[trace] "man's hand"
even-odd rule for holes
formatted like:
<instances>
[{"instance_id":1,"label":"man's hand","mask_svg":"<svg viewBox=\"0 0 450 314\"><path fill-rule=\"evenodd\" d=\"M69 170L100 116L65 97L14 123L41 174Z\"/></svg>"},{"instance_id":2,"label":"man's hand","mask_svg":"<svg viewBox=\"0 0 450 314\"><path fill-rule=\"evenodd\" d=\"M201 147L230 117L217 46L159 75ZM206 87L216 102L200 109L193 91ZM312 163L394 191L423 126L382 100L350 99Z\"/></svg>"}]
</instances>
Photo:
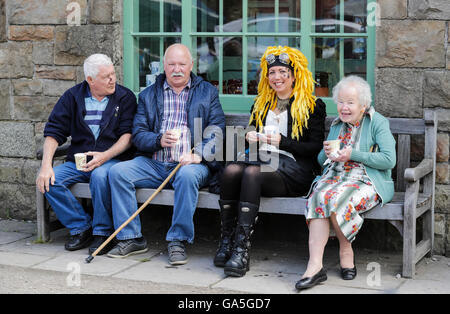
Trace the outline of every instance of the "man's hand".
<instances>
[{"instance_id":1,"label":"man's hand","mask_svg":"<svg viewBox=\"0 0 450 314\"><path fill-rule=\"evenodd\" d=\"M85 172L89 172L100 166L109 160L110 158L107 152L86 152L88 153L84 153L88 156L93 156L92 160L87 163L82 171Z\"/></svg>"},{"instance_id":2,"label":"man's hand","mask_svg":"<svg viewBox=\"0 0 450 314\"><path fill-rule=\"evenodd\" d=\"M171 147L175 146L175 145L178 140L178 138L176 134L170 130L169 130L165 132L161 138L161 147Z\"/></svg>"},{"instance_id":3,"label":"man's hand","mask_svg":"<svg viewBox=\"0 0 450 314\"><path fill-rule=\"evenodd\" d=\"M42 166L40 170L36 180L36 184L38 188L41 193L49 192L50 183L52 185L53 185L55 181L55 175L52 167L46 167Z\"/></svg>"},{"instance_id":4,"label":"man's hand","mask_svg":"<svg viewBox=\"0 0 450 314\"><path fill-rule=\"evenodd\" d=\"M202 159L200 156L194 153L185 153L180 157L180 161L179 162L182 166L190 164L197 164L201 163Z\"/></svg>"}]
</instances>

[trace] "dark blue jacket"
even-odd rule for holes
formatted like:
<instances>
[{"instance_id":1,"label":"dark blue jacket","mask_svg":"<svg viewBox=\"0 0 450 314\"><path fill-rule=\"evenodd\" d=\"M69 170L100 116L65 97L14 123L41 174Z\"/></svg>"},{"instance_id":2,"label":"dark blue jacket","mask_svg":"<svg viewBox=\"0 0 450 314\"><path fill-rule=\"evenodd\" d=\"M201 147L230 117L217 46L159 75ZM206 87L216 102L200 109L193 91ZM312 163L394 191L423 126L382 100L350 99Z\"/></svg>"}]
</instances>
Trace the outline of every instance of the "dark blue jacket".
<instances>
[{"instance_id":1,"label":"dark blue jacket","mask_svg":"<svg viewBox=\"0 0 450 314\"><path fill-rule=\"evenodd\" d=\"M132 91L120 85L116 84L115 93L109 96L109 102L103 114L100 124L100 133L96 141L93 133L84 119L86 113L85 102L85 98L89 90L89 84L84 80L83 82L71 88L64 93L58 101L52 111L44 130L44 137L50 136L56 140L60 146L64 144L70 135L72 139L67 155L66 161L74 161L74 154L91 151L103 152L109 149L124 134L132 132L132 124L137 105L136 101L136 97ZM133 157L133 149L130 149L115 158L125 160Z\"/></svg>"},{"instance_id":2,"label":"dark blue jacket","mask_svg":"<svg viewBox=\"0 0 450 314\"><path fill-rule=\"evenodd\" d=\"M218 90L211 84L205 81L200 77L191 74L191 85L189 92L187 103L188 121L191 137L191 144L197 154L203 157L203 161L214 171L219 169L220 165L214 158L222 148L223 141L223 137L225 133L225 116L219 101ZM139 94L138 108L133 125L133 143L137 148L138 154L147 156L151 158L153 153L161 149L160 141L162 134L160 134L161 124L163 116L164 104L164 94L163 85L166 77L165 74L160 74L156 79L155 84L151 85ZM197 131L193 130L196 125Z\"/></svg>"}]
</instances>

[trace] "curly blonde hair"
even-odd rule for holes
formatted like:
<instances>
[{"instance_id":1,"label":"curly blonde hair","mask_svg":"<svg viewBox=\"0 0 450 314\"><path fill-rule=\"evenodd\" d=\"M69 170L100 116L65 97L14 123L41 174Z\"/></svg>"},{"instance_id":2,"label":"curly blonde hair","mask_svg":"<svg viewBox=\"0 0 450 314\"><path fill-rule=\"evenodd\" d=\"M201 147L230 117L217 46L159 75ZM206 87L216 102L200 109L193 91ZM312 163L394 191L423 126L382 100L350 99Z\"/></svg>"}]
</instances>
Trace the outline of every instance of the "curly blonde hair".
<instances>
[{"instance_id":1,"label":"curly blonde hair","mask_svg":"<svg viewBox=\"0 0 450 314\"><path fill-rule=\"evenodd\" d=\"M316 98L313 94L315 82L310 71L308 69L308 61L304 55L297 49L285 46L272 46L267 48L260 61L261 73L258 89L258 94L255 101L250 119L249 124L255 121L257 129L261 130L263 126L263 121L269 109L274 110L277 104L277 97L276 93L269 85L266 56L270 54L279 55L282 53L288 54L291 64L294 69L294 73L295 81L292 93L290 98L295 97L292 102L290 111L293 123L291 135L292 139L299 139L299 135L303 135L303 127L308 128L308 121L310 113L314 112Z\"/></svg>"}]
</instances>

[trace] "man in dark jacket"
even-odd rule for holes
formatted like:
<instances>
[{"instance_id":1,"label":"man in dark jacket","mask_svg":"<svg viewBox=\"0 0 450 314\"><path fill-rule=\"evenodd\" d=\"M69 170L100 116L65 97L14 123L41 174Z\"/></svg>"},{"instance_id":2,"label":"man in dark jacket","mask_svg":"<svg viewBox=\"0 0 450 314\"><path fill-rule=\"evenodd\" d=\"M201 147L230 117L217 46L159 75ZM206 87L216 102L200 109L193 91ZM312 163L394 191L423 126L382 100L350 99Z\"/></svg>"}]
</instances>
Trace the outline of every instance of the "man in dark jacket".
<instances>
[{"instance_id":1,"label":"man in dark jacket","mask_svg":"<svg viewBox=\"0 0 450 314\"><path fill-rule=\"evenodd\" d=\"M137 112L133 125L133 142L137 148L139 157L116 165L111 168L109 176L112 195L112 204L114 223L117 230L137 209L135 188L157 188L180 162L182 166L171 180L167 186L174 188L174 200L172 224L167 234L169 263L173 265L185 264L187 260L185 249L185 241L192 243L194 238L194 229L193 218L198 198L198 189L207 184L217 165L216 156L221 156L222 141L225 128L225 117L218 98L218 91L214 86L191 73L193 66L193 61L189 49L181 44L174 44L166 50L164 58L164 73L158 76L155 83L140 93ZM147 242L142 236L139 217L137 217L117 234L118 243L107 255L111 257L122 257L147 251Z\"/></svg>"},{"instance_id":2,"label":"man in dark jacket","mask_svg":"<svg viewBox=\"0 0 450 314\"><path fill-rule=\"evenodd\" d=\"M109 168L118 162L132 157L131 141L132 123L137 108L136 97L129 89L116 84L115 69L109 57L101 54L94 54L85 60L84 69L86 80L65 92L56 104L49 118L44 130L44 141L42 165L36 181L38 188L46 197L61 223L69 229L71 236L65 247L69 251L77 250L91 245L89 249L90 254L114 231L111 213L111 198L108 177ZM89 181L94 211L92 218L83 208L69 190L70 185ZM53 168L52 161L57 147L66 142L70 135L71 142L65 163ZM74 162L74 156L78 153L84 153L87 157L87 164L78 170Z\"/></svg>"}]
</instances>

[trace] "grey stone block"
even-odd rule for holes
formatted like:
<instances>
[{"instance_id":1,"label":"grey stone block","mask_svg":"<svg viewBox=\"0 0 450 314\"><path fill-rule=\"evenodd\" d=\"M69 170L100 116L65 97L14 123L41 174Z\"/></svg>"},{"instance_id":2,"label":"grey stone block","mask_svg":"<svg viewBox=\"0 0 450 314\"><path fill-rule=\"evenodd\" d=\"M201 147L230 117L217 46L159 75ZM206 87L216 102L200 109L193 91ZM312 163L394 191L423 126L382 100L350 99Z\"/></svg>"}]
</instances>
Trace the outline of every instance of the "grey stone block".
<instances>
[{"instance_id":1,"label":"grey stone block","mask_svg":"<svg viewBox=\"0 0 450 314\"><path fill-rule=\"evenodd\" d=\"M411 117L422 118L423 116L422 99L423 72L417 70L405 69L383 68L376 71L376 110L389 117Z\"/></svg>"},{"instance_id":2,"label":"grey stone block","mask_svg":"<svg viewBox=\"0 0 450 314\"><path fill-rule=\"evenodd\" d=\"M450 108L450 72L446 71L426 71L424 77L424 107L435 107Z\"/></svg>"},{"instance_id":3,"label":"grey stone block","mask_svg":"<svg viewBox=\"0 0 450 314\"><path fill-rule=\"evenodd\" d=\"M35 203L36 195L35 186L33 185L16 184L6 183L0 183L0 217L8 218L23 219L35 219L36 215L36 209L34 205Z\"/></svg>"},{"instance_id":4,"label":"grey stone block","mask_svg":"<svg viewBox=\"0 0 450 314\"><path fill-rule=\"evenodd\" d=\"M436 67L440 68L445 67L445 57L446 51L444 46L445 38L445 30L446 26L444 21L392 20L383 20L380 27L377 29L376 64L379 67L411 67L420 68L427 67L431 68Z\"/></svg>"},{"instance_id":5,"label":"grey stone block","mask_svg":"<svg viewBox=\"0 0 450 314\"><path fill-rule=\"evenodd\" d=\"M119 34L118 26L114 25L91 25L77 27L59 26L56 28L55 53L55 64L60 65L80 65L84 62L85 58L95 53L103 53L107 55L115 62L115 52L116 50L115 39Z\"/></svg>"},{"instance_id":6,"label":"grey stone block","mask_svg":"<svg viewBox=\"0 0 450 314\"><path fill-rule=\"evenodd\" d=\"M0 80L0 119L10 119L11 117L10 95L10 80Z\"/></svg>"},{"instance_id":7,"label":"grey stone block","mask_svg":"<svg viewBox=\"0 0 450 314\"><path fill-rule=\"evenodd\" d=\"M20 24L24 25L33 24L42 24L44 20L46 24L67 24L68 16L71 12L68 10L68 4L72 2L77 2L80 6L80 23L85 25L87 18L87 0L49 0L45 1L27 0L15 0L13 1L8 1L8 15L10 24Z\"/></svg>"},{"instance_id":8,"label":"grey stone block","mask_svg":"<svg viewBox=\"0 0 450 314\"><path fill-rule=\"evenodd\" d=\"M20 78L24 77L31 78L34 73L34 66L32 60L32 46L31 42L14 42L10 41L12 42L0 43L0 78ZM11 53L12 50L15 53Z\"/></svg>"},{"instance_id":9,"label":"grey stone block","mask_svg":"<svg viewBox=\"0 0 450 314\"><path fill-rule=\"evenodd\" d=\"M47 120L51 112L59 97L41 96L14 96L14 105L13 116L15 119L35 121L43 121Z\"/></svg>"},{"instance_id":10,"label":"grey stone block","mask_svg":"<svg viewBox=\"0 0 450 314\"><path fill-rule=\"evenodd\" d=\"M9 157L28 157L33 158L35 155L34 130L34 126L30 123L18 122L0 122L0 156Z\"/></svg>"},{"instance_id":11,"label":"grey stone block","mask_svg":"<svg viewBox=\"0 0 450 314\"><path fill-rule=\"evenodd\" d=\"M447 0L409 0L408 10L408 14L410 18L419 19L427 19L450 20L450 2Z\"/></svg>"}]
</instances>

